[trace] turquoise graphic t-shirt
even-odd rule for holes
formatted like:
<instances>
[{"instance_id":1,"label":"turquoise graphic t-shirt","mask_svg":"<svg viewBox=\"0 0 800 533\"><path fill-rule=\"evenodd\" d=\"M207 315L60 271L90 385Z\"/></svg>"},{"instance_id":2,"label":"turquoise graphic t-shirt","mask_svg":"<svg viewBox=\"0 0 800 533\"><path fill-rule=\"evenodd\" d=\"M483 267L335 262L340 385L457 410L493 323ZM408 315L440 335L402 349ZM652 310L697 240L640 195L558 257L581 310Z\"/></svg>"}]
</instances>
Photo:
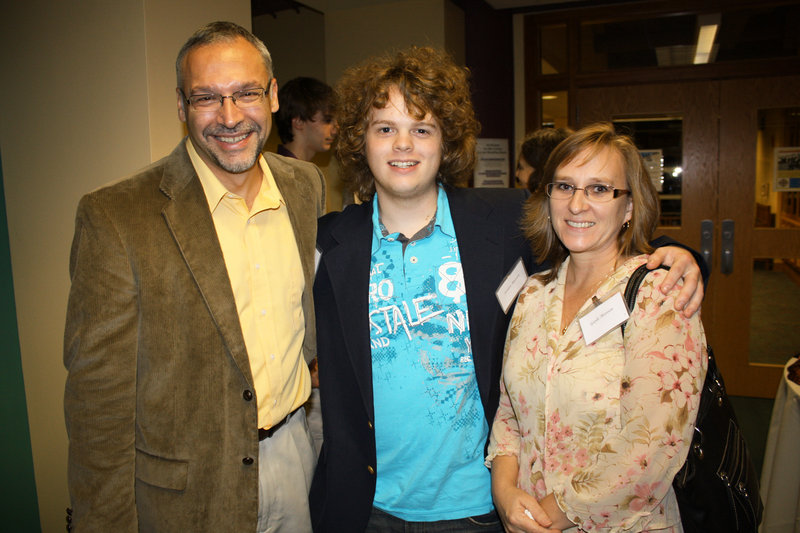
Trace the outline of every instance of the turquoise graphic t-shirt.
<instances>
[{"instance_id":1,"label":"turquoise graphic t-shirt","mask_svg":"<svg viewBox=\"0 0 800 533\"><path fill-rule=\"evenodd\" d=\"M374 506L406 521L429 521L455 519L488 513L492 508L489 471L484 465L484 448L489 428L484 416L476 379L470 340L467 301L458 246L446 195L440 187L435 220L429 235L407 243L405 252L398 233L383 235L377 197L373 201L373 238L369 296L370 326L377 454L377 485Z\"/></svg>"}]
</instances>

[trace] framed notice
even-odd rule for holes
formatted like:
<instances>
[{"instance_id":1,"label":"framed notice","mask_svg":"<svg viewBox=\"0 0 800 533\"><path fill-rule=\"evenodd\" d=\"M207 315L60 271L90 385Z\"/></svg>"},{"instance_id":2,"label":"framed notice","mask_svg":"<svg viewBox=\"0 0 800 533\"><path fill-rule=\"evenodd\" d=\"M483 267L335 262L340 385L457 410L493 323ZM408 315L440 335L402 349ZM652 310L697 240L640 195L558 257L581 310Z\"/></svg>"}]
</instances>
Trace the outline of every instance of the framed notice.
<instances>
[{"instance_id":1,"label":"framed notice","mask_svg":"<svg viewBox=\"0 0 800 533\"><path fill-rule=\"evenodd\" d=\"M796 191L800 190L800 147L779 147L774 149L774 190L779 191Z\"/></svg>"},{"instance_id":2,"label":"framed notice","mask_svg":"<svg viewBox=\"0 0 800 533\"><path fill-rule=\"evenodd\" d=\"M474 172L474 187L509 187L509 158L508 139L501 139L479 138L477 141L477 157L476 166Z\"/></svg>"}]
</instances>

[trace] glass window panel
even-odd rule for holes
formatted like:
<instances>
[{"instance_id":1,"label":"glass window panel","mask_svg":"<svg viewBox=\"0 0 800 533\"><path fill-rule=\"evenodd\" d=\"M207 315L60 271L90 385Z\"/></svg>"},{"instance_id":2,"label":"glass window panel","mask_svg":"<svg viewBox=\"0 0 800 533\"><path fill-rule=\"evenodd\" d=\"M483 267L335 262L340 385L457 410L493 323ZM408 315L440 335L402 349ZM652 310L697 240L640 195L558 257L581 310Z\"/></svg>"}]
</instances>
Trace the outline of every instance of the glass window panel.
<instances>
[{"instance_id":1,"label":"glass window panel","mask_svg":"<svg viewBox=\"0 0 800 533\"><path fill-rule=\"evenodd\" d=\"M757 363L783 365L800 348L800 329L796 318L800 315L800 258L756 258L753 263L753 278L750 315L749 359L751 363Z\"/></svg>"},{"instance_id":2,"label":"glass window panel","mask_svg":"<svg viewBox=\"0 0 800 533\"><path fill-rule=\"evenodd\" d=\"M680 16L665 16L656 18L624 21L585 22L581 24L580 35L580 44L581 56L580 67L583 72L594 72L619 69L625 69L692 64L696 31L696 18L693 14Z\"/></svg>"},{"instance_id":3,"label":"glass window panel","mask_svg":"<svg viewBox=\"0 0 800 533\"><path fill-rule=\"evenodd\" d=\"M694 64L702 61L696 59L701 36L706 34L701 28L717 26L707 34L712 36L709 47L705 51L709 63L719 63L761 59L796 58L800 55L800 4L745 8L726 8L719 13L665 15L634 20L619 20L585 21L581 23L579 32L580 72L600 72L619 69L652 68Z\"/></svg>"},{"instance_id":4,"label":"glass window panel","mask_svg":"<svg viewBox=\"0 0 800 533\"><path fill-rule=\"evenodd\" d=\"M567 91L553 91L551 92L546 92L541 94L542 123L541 127L568 128L568 104Z\"/></svg>"},{"instance_id":5,"label":"glass window panel","mask_svg":"<svg viewBox=\"0 0 800 533\"><path fill-rule=\"evenodd\" d=\"M755 208L754 227L783 228L800 228L800 107L761 110L758 113L758 131L756 153Z\"/></svg>"},{"instance_id":6,"label":"glass window panel","mask_svg":"<svg viewBox=\"0 0 800 533\"><path fill-rule=\"evenodd\" d=\"M541 35L541 74L558 74L567 72L567 39L566 24L556 24L558 25L544 26L540 27Z\"/></svg>"},{"instance_id":7,"label":"glass window panel","mask_svg":"<svg viewBox=\"0 0 800 533\"><path fill-rule=\"evenodd\" d=\"M721 22L717 38L718 48L716 62L722 62L771 58L786 58L800 56L800 33L797 28L800 23L800 5L796 4L763 8L758 7L749 9L727 10L721 14Z\"/></svg>"},{"instance_id":8,"label":"glass window panel","mask_svg":"<svg viewBox=\"0 0 800 533\"><path fill-rule=\"evenodd\" d=\"M647 117L634 119L620 119L613 122L617 131L631 136L644 158L659 196L661 209L660 226L681 226L681 198L683 171L682 166L682 117Z\"/></svg>"}]
</instances>

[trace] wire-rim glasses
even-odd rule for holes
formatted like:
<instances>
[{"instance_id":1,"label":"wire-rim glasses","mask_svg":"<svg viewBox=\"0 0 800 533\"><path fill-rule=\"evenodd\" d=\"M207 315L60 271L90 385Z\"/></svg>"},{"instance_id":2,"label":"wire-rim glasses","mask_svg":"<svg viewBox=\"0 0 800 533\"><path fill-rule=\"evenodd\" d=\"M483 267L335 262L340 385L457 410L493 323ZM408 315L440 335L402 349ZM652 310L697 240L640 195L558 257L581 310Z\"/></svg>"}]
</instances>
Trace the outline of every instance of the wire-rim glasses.
<instances>
[{"instance_id":1,"label":"wire-rim glasses","mask_svg":"<svg viewBox=\"0 0 800 533\"><path fill-rule=\"evenodd\" d=\"M188 96L180 89L186 103L194 109L198 111L216 111L222 108L225 99L230 98L233 104L240 109L258 106L263 100L269 89L270 83L267 88L257 87L249 88L237 91L230 95L222 95L215 93L192 94Z\"/></svg>"},{"instance_id":2,"label":"wire-rim glasses","mask_svg":"<svg viewBox=\"0 0 800 533\"><path fill-rule=\"evenodd\" d=\"M623 195L630 194L631 190L619 189L601 183L593 184L583 188L577 187L565 182L551 182L546 185L546 193L548 197L557 200L564 200L571 199L577 190L582 190L588 200L595 202L607 202L617 198Z\"/></svg>"}]
</instances>

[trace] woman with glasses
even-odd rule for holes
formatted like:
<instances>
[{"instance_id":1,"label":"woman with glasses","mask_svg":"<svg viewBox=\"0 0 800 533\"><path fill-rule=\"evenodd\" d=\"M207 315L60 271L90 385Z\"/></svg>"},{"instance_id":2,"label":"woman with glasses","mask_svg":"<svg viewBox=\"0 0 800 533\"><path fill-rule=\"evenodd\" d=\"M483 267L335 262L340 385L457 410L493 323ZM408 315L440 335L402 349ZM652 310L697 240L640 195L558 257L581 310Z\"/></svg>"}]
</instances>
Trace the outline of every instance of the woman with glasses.
<instances>
[{"instance_id":1,"label":"woman with glasses","mask_svg":"<svg viewBox=\"0 0 800 533\"><path fill-rule=\"evenodd\" d=\"M682 531L679 512L671 482L687 456L706 367L705 338L699 314L687 319L673 309L677 288L664 294L657 289L666 271L650 271L642 284L630 316L621 297L632 271L646 262L650 239L659 218L658 198L636 146L627 136L618 135L610 124L597 124L578 131L557 146L544 168L544 181L527 204L523 227L539 261L551 264L552 269L530 277L519 296L506 339L500 405L492 429L487 464L492 470L492 491L497 509L509 532L539 532L576 529L580 531Z\"/></svg>"}]
</instances>

